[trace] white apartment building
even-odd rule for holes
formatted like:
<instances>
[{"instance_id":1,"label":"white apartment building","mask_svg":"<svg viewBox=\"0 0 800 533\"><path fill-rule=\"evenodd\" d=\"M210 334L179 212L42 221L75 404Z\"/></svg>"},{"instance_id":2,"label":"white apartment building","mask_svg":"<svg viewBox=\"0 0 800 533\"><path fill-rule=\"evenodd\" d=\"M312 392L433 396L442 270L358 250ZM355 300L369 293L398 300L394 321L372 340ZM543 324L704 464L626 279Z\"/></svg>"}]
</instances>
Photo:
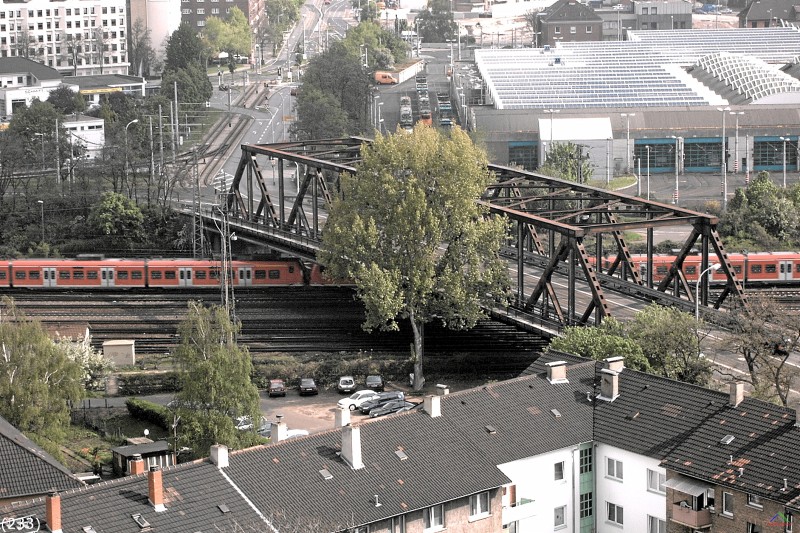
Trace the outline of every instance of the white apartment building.
<instances>
[{"instance_id":1,"label":"white apartment building","mask_svg":"<svg viewBox=\"0 0 800 533\"><path fill-rule=\"evenodd\" d=\"M104 119L82 115L64 120L63 125L67 132L71 144L75 147L80 144L85 150L85 157L89 159L94 159L101 156L105 143L105 138Z\"/></svg>"},{"instance_id":2,"label":"white apartment building","mask_svg":"<svg viewBox=\"0 0 800 533\"><path fill-rule=\"evenodd\" d=\"M129 65L127 51L127 13L125 0L66 0L62 1L40 0L0 0L0 57L25 57L56 69L63 74L76 75L107 74L127 74Z\"/></svg>"}]
</instances>

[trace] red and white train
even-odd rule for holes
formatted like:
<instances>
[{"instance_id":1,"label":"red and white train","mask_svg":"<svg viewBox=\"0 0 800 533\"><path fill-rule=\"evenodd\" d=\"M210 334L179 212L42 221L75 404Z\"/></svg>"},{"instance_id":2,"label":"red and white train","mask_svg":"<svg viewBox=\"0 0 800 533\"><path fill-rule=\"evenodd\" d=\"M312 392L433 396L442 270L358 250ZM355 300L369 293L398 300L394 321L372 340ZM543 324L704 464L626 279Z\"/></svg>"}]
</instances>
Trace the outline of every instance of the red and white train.
<instances>
[{"instance_id":1,"label":"red and white train","mask_svg":"<svg viewBox=\"0 0 800 533\"><path fill-rule=\"evenodd\" d=\"M776 284L787 283L800 280L800 253L794 252L762 252L745 254L738 253L728 254L729 260L738 279L747 285L753 283L772 283ZM665 277L675 259L675 255L653 255L653 279L655 283ZM685 259L682 269L688 282L696 282L701 271L701 257L697 255L690 255ZM647 263L647 255L632 255L632 259L643 279L646 275ZM726 282L726 277L721 267L706 274L712 282ZM603 258L604 272L613 262L615 257ZM709 266L718 262L716 255L710 254L709 259ZM619 266L617 272L621 271Z\"/></svg>"},{"instance_id":2,"label":"red and white train","mask_svg":"<svg viewBox=\"0 0 800 533\"><path fill-rule=\"evenodd\" d=\"M221 261L185 259L99 259L25 259L0 261L0 288L118 288L219 288L222 269ZM243 287L320 285L332 283L323 279L320 266L316 265L311 268L309 279L305 279L302 266L298 260L256 261L233 260L231 264L231 275L234 286Z\"/></svg>"}]
</instances>

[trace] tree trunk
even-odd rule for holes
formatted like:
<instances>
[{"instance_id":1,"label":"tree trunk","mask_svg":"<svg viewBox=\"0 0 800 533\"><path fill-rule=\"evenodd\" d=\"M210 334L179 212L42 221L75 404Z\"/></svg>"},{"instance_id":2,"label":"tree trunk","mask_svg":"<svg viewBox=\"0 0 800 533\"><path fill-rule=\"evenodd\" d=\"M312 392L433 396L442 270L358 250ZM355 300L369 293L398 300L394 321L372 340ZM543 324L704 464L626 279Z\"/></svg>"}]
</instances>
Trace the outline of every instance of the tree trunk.
<instances>
[{"instance_id":1,"label":"tree trunk","mask_svg":"<svg viewBox=\"0 0 800 533\"><path fill-rule=\"evenodd\" d=\"M423 373L424 335L424 322L419 322L415 319L413 311L410 316L410 321L413 334L413 353L414 369L413 390L417 392L421 391L424 385L425 379Z\"/></svg>"}]
</instances>

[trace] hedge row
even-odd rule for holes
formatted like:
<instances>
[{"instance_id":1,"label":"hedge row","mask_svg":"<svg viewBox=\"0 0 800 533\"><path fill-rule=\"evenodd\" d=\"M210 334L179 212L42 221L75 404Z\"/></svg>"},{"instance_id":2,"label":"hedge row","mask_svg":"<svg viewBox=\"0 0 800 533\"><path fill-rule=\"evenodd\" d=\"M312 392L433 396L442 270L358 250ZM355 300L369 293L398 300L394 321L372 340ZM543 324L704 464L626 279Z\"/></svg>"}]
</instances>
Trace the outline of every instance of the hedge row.
<instances>
[{"instance_id":1,"label":"hedge row","mask_svg":"<svg viewBox=\"0 0 800 533\"><path fill-rule=\"evenodd\" d=\"M171 426L171 416L166 407L152 402L135 398L129 398L126 402L127 409L131 416L136 419L152 423L168 431Z\"/></svg>"},{"instance_id":2,"label":"hedge row","mask_svg":"<svg viewBox=\"0 0 800 533\"><path fill-rule=\"evenodd\" d=\"M168 372L152 372L130 373L122 373L117 375L118 387L118 394L122 396L136 396L169 392L174 392L178 390L178 374L172 370Z\"/></svg>"}]
</instances>

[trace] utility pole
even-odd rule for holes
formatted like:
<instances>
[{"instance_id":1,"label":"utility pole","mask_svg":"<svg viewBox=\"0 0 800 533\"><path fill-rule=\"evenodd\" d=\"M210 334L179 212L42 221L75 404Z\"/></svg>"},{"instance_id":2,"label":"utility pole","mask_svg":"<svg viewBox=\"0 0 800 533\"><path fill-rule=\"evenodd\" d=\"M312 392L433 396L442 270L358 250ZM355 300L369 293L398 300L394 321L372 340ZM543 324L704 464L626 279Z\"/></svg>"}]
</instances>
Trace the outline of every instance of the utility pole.
<instances>
[{"instance_id":1,"label":"utility pole","mask_svg":"<svg viewBox=\"0 0 800 533\"><path fill-rule=\"evenodd\" d=\"M57 118L55 124L55 141L56 163L56 172L57 184L60 185L61 183L60 153L59 136L59 123Z\"/></svg>"}]
</instances>

